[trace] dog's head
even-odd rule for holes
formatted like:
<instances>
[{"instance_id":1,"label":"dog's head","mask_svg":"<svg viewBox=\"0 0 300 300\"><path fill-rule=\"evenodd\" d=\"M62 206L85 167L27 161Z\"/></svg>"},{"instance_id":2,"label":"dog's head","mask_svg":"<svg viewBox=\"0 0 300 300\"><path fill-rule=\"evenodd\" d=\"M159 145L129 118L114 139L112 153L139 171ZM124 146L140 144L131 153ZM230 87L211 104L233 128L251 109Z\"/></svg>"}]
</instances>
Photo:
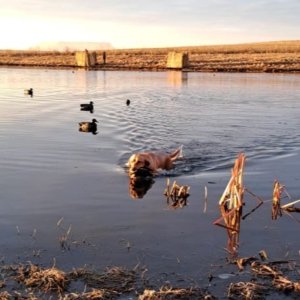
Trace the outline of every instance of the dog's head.
<instances>
[{"instance_id":1,"label":"dog's head","mask_svg":"<svg viewBox=\"0 0 300 300\"><path fill-rule=\"evenodd\" d=\"M147 168L151 165L150 164L149 160L147 160L146 156L140 153L141 154L133 154L129 159L127 165L129 169L128 171L130 177L135 176L135 175L137 171L138 170L142 168Z\"/></svg>"}]
</instances>

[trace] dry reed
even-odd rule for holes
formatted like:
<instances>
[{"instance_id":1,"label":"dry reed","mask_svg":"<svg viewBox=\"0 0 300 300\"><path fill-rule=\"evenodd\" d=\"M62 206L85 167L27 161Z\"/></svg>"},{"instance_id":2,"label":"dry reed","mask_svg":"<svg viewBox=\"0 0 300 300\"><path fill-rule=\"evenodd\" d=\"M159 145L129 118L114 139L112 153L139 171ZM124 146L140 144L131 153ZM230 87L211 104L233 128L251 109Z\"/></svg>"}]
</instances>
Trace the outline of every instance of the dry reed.
<instances>
[{"instance_id":1,"label":"dry reed","mask_svg":"<svg viewBox=\"0 0 300 300\"><path fill-rule=\"evenodd\" d=\"M167 182L167 186L164 192L164 194L167 198L167 203L170 208L174 208L174 209L178 208L182 208L187 205L187 198L188 198L190 194L189 193L190 187L185 185L182 186L178 185L176 181L174 181L171 188L170 187L170 181L168 177Z\"/></svg>"},{"instance_id":2,"label":"dry reed","mask_svg":"<svg viewBox=\"0 0 300 300\"><path fill-rule=\"evenodd\" d=\"M300 202L300 200L296 200L283 205L281 200L287 197L290 201L292 199L287 190L285 186L281 184L278 180L275 180L274 183L273 191L272 206L272 219L275 220L279 217L281 217L283 211L288 213L291 212L300 212L300 208L294 206L298 203Z\"/></svg>"},{"instance_id":3,"label":"dry reed","mask_svg":"<svg viewBox=\"0 0 300 300\"><path fill-rule=\"evenodd\" d=\"M257 300L260 299L265 299L265 295L269 288L264 285L253 282L239 282L237 283L231 283L229 286L227 294L227 298L232 299Z\"/></svg>"},{"instance_id":4,"label":"dry reed","mask_svg":"<svg viewBox=\"0 0 300 300\"><path fill-rule=\"evenodd\" d=\"M244 198L244 193L243 176L245 161L245 155L242 153L240 153L235 161L232 171L231 177L219 202L219 206L221 213L221 218L215 221L214 224L223 227L227 230L228 238L228 251L233 254L236 254L239 243L240 224L242 215L242 210L244 203L243 196Z\"/></svg>"},{"instance_id":5,"label":"dry reed","mask_svg":"<svg viewBox=\"0 0 300 300\"><path fill-rule=\"evenodd\" d=\"M27 287L31 287L38 288L45 292L56 291L62 293L66 288L68 284L68 280L66 274L62 271L61 271L54 267L48 269L44 269L36 265L31 264L27 265L20 265L17 270L16 279L21 282L25 284Z\"/></svg>"},{"instance_id":6,"label":"dry reed","mask_svg":"<svg viewBox=\"0 0 300 300\"><path fill-rule=\"evenodd\" d=\"M143 294L138 297L139 300L156 300L187 299L185 300L194 299L200 299L209 300L216 299L215 297L206 292L201 289L197 288L191 288L187 289L183 288L161 287L159 291L152 290L146 289L144 290Z\"/></svg>"}]
</instances>

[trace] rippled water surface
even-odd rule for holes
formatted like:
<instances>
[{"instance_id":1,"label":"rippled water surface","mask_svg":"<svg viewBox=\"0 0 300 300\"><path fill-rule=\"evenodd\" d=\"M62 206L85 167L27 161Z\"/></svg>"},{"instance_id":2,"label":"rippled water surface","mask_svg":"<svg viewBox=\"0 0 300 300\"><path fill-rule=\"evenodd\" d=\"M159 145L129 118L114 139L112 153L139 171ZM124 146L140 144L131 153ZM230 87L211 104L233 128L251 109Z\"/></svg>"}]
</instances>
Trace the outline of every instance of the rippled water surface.
<instances>
[{"instance_id":1,"label":"rippled water surface","mask_svg":"<svg viewBox=\"0 0 300 300\"><path fill-rule=\"evenodd\" d=\"M186 266L193 270L195 256L215 242L207 234L211 229L212 214L202 218L197 215L203 209L198 201L203 185L198 184L190 201L190 206L179 213L167 213L163 195L166 176L175 176L179 181L216 172L228 172L238 151L244 151L251 162L264 162L269 159L291 154L300 148L300 75L244 74L210 74L170 72L112 72L0 68L0 189L2 238L1 243L3 255L15 257L20 255L29 256L33 249L45 249L44 260L61 256L58 240L63 230L56 222L63 217L65 229L72 225L73 240L80 239L73 251L79 258L69 260L64 257L64 264L72 266L78 259L78 264L85 261L102 265L127 261L134 263L138 259L148 257L154 266L164 264L178 265L179 258L186 261ZM183 144L184 158L176 164L175 169L160 176L142 200L134 201L130 198L124 164L133 152L143 150L161 150L170 151ZM78 122L90 121L94 118L98 120L98 134L78 132ZM94 113L80 111L80 104L94 101ZM190 231L207 237L196 241ZM24 89L33 88L33 97L24 94ZM226 176L220 187L216 186L216 195L224 188ZM132 248L132 256L125 248L129 241ZM215 237L225 235L218 229ZM126 99L131 99L131 104L126 106ZM215 254L209 252L206 259ZM87 240L93 246L87 247ZM192 249L187 256L186 249Z\"/></svg>"},{"instance_id":2,"label":"rippled water surface","mask_svg":"<svg viewBox=\"0 0 300 300\"><path fill-rule=\"evenodd\" d=\"M110 169L122 166L132 152L139 150L162 150L169 151L180 145L184 146L185 161L174 170L175 175L198 172L221 167L239 151L246 151L248 156L265 157L281 154L298 147L300 142L299 125L299 76L287 75L252 74L248 75L234 74L182 74L178 72L160 73L136 72L99 72L40 70L0 69L1 81L1 157L5 171L43 169L48 171L59 168L63 171L82 163L88 163L82 157L91 158L92 152L99 151L99 155L93 157L94 162ZM95 136L84 135L78 132L78 122L86 120L90 122L93 117L99 120L99 135ZM79 104L93 101L95 105L94 114L79 111ZM24 96L23 90L33 86L34 97ZM127 98L131 100L131 104L128 108L125 103Z\"/></svg>"}]
</instances>

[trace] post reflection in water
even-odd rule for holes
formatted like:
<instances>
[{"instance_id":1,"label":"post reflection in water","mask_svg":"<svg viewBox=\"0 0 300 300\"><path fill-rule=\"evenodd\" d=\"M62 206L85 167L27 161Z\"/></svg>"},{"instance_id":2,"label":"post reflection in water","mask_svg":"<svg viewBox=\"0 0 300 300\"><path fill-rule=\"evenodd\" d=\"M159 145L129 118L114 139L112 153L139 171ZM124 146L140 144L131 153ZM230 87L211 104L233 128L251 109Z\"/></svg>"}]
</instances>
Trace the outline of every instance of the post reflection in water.
<instances>
[{"instance_id":1,"label":"post reflection in water","mask_svg":"<svg viewBox=\"0 0 300 300\"><path fill-rule=\"evenodd\" d=\"M173 70L175 71L168 71L167 74L167 80L169 84L175 87L180 87L184 85L187 85L188 79L188 73L186 72L175 70L177 71Z\"/></svg>"}]
</instances>

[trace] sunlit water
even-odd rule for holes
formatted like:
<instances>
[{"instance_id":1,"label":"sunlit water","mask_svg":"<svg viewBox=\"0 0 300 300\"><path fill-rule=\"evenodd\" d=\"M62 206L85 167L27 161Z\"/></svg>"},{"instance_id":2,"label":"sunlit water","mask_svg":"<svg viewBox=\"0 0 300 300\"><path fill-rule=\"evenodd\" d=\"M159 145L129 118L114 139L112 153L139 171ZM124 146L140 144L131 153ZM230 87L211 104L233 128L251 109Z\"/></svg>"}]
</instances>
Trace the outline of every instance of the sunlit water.
<instances>
[{"instance_id":1,"label":"sunlit water","mask_svg":"<svg viewBox=\"0 0 300 300\"><path fill-rule=\"evenodd\" d=\"M221 172L228 173L236 154L241 151L245 152L250 162L260 164L277 157L294 154L300 147L300 75L244 74L212 74L169 72L112 72L1 68L0 73L0 214L2 255L13 260L20 256L32 259L32 251L40 248L42 252L40 259L50 261L54 256L61 259L61 264L71 266L82 263L95 263L102 267L108 264L134 263L138 260L152 261L153 268L169 264L173 267L186 258L186 264L181 271L205 268L202 261L195 268L194 261L206 246L216 248L214 238L224 236L224 232L211 226L213 212L205 217L198 216L202 210L200 200L203 186L196 188L186 209L172 213L166 210L163 194L166 176L173 176L178 180L191 178L189 184L196 185L194 180L208 173ZM142 150L158 150L171 151L183 144L183 159L177 162L172 171L162 173L143 200L132 201L128 191L128 180L124 166L129 156L134 152ZM60 235L72 225L73 240L79 239L71 249L62 253L58 242ZM98 134L84 133L78 131L78 122L90 121L95 117L98 121ZM80 111L80 104L94 101L94 113ZM222 190L226 181L211 175L211 181L221 181L220 186L216 186L216 194ZM218 257L218 253L209 252L205 254L207 260ZM24 94L24 89L33 88L33 97ZM215 237L206 236L213 228ZM56 226L57 221L63 217L62 225ZM132 247L131 253L127 251L128 241ZM125 105L127 98L131 100L130 106ZM222 243L217 246L218 252L223 247ZM258 241L257 250L261 247Z\"/></svg>"}]
</instances>

